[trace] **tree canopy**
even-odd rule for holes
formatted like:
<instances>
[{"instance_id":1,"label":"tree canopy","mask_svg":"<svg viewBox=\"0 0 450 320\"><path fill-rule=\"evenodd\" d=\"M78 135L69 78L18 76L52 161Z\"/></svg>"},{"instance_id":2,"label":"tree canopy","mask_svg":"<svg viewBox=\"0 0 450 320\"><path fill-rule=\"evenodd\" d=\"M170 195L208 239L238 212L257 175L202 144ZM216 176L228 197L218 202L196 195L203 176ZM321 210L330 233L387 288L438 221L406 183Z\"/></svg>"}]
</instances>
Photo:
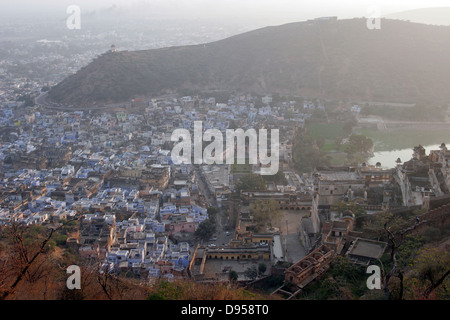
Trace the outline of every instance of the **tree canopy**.
<instances>
[{"instance_id":1,"label":"tree canopy","mask_svg":"<svg viewBox=\"0 0 450 320\"><path fill-rule=\"evenodd\" d=\"M211 238L215 232L216 230L216 224L214 219L208 219L200 223L195 233L196 236L203 240L207 240Z\"/></svg>"},{"instance_id":2,"label":"tree canopy","mask_svg":"<svg viewBox=\"0 0 450 320\"><path fill-rule=\"evenodd\" d=\"M261 175L250 173L250 174L242 176L238 182L235 187L236 192L240 193L240 191L245 190L254 190L263 191L267 189L266 183L264 179L263 179Z\"/></svg>"},{"instance_id":3,"label":"tree canopy","mask_svg":"<svg viewBox=\"0 0 450 320\"><path fill-rule=\"evenodd\" d=\"M294 166L297 171L301 173L309 173L317 167L322 166L326 166L330 163L330 159L318 146L316 140L312 136L307 134L303 132L298 132L294 140L293 152L293 156Z\"/></svg>"},{"instance_id":4,"label":"tree canopy","mask_svg":"<svg viewBox=\"0 0 450 320\"><path fill-rule=\"evenodd\" d=\"M272 227L280 222L282 215L282 213L277 202L271 198L269 201L264 201L258 200L252 203L249 208L250 212L251 213L256 224L257 230L261 230L265 227Z\"/></svg>"}]
</instances>

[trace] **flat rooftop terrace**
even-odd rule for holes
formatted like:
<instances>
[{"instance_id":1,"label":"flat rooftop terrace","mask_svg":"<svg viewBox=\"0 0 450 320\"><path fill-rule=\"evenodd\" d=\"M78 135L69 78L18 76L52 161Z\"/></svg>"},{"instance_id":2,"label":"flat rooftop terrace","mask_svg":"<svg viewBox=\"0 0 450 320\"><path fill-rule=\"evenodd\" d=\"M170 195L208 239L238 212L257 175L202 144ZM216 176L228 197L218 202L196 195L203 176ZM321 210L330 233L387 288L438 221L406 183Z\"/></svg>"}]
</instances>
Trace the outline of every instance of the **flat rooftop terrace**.
<instances>
[{"instance_id":1,"label":"flat rooftop terrace","mask_svg":"<svg viewBox=\"0 0 450 320\"><path fill-rule=\"evenodd\" d=\"M355 256L363 257L367 258L376 259L380 258L384 252L387 245L387 243L378 241L365 239L357 238L347 253L347 254Z\"/></svg>"}]
</instances>

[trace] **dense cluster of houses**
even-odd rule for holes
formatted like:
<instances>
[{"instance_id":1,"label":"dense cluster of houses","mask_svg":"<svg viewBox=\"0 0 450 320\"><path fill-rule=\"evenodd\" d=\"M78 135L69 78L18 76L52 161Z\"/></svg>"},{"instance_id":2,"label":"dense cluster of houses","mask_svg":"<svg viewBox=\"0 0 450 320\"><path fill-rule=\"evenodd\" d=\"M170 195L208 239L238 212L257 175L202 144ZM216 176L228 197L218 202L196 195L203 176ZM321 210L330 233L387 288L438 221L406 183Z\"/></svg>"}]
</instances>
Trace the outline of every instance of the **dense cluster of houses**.
<instances>
[{"instance_id":1,"label":"dense cluster of houses","mask_svg":"<svg viewBox=\"0 0 450 320\"><path fill-rule=\"evenodd\" d=\"M255 105L256 98L246 95L231 98L227 103L216 103L215 98L203 99L188 96L180 98L172 96L149 100L137 99L111 112L74 111L70 112L51 112L31 107L29 113L23 114L14 109L2 108L4 125L0 130L1 143L0 148L0 224L8 224L13 221L27 225L40 224L53 224L81 216L79 232L67 241L76 244L80 254L85 257L101 257L109 268L118 271L128 268L141 275L172 275L183 271L189 262L189 245L199 224L208 219L207 207L211 205L196 185L200 179L208 189L216 205L230 194L233 187L228 166L203 165L199 171L186 164L174 165L170 158L171 134L177 128L192 129L193 121L202 120L206 128L218 128L223 131L233 125L246 129L270 124L273 119L286 129L281 138L288 141L290 130L303 121L305 115L299 111L294 118L284 119L283 112L287 109L293 110L293 105L285 104L275 108L268 105L258 109Z\"/></svg>"},{"instance_id":2,"label":"dense cluster of houses","mask_svg":"<svg viewBox=\"0 0 450 320\"><path fill-rule=\"evenodd\" d=\"M201 165L197 168L189 164L174 164L170 154L174 143L171 139L172 132L179 128L193 130L194 121L202 121L204 130L214 128L223 131L229 128L275 128L280 130L280 158L288 183L284 186L274 185L265 192L246 191L242 194L249 201L275 199L283 210L305 210L311 213L298 227L302 244L308 251L315 248L314 239L320 234L321 222L319 215L341 200L352 201L370 211L385 210L390 207L425 204L427 197L449 193L449 155L445 146L427 155L417 146L413 160L388 170L371 166L361 166L357 168L320 168L310 175L300 176L286 169L292 156L292 139L296 130L311 114L311 110L322 109L323 105L304 100L303 106L297 106L295 101L273 103L270 97L257 98L247 94L232 97L224 103L211 98L165 96L151 99L137 98L108 112L102 111L49 112L33 107L25 114L8 107L1 109L0 118L4 124L0 129L0 225L16 222L28 225L57 223L79 217L79 232L68 239L68 243L76 245L80 254L87 258L100 258L107 270L132 272L140 277L157 276L173 277L186 271L196 248L192 247L195 232L200 224L209 218L207 208L212 205L225 210L234 210L235 204L232 195L234 184L242 174L231 165ZM205 253L208 257L242 258L241 250L268 251L266 247L248 248L261 242L260 235L248 235L245 230L239 243L235 243L230 252L220 251ZM251 172L259 172L258 164L249 167ZM392 188L394 184L401 185L397 191ZM264 243L272 243L272 239L263 239ZM246 257L254 257L253 253L247 252ZM269 252L264 258L272 259Z\"/></svg>"}]
</instances>

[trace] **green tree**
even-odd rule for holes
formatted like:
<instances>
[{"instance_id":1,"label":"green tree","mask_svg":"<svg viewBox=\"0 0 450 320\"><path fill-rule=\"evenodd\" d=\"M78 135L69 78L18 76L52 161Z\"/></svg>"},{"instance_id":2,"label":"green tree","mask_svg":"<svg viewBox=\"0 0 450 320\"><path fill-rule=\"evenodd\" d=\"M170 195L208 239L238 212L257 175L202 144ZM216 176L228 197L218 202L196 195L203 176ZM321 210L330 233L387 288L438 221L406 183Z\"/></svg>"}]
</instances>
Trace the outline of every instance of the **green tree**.
<instances>
[{"instance_id":1,"label":"green tree","mask_svg":"<svg viewBox=\"0 0 450 320\"><path fill-rule=\"evenodd\" d=\"M237 281L238 277L238 275L236 271L232 270L231 270L228 275L228 277L230 281L230 282L234 282Z\"/></svg>"},{"instance_id":2,"label":"green tree","mask_svg":"<svg viewBox=\"0 0 450 320\"><path fill-rule=\"evenodd\" d=\"M433 292L441 286L446 287L450 284L448 277L450 273L450 254L448 251L436 248L423 248L415 259L413 267L414 276L419 282L422 288L420 296L416 298L423 298L428 299ZM447 299L449 298L448 289L445 289L438 293L438 297L441 295Z\"/></svg>"},{"instance_id":3,"label":"green tree","mask_svg":"<svg viewBox=\"0 0 450 320\"><path fill-rule=\"evenodd\" d=\"M355 215L355 219L356 219L367 214L366 210L365 210L360 206L357 204L353 202L348 202L340 201L340 202L331 206L332 211L336 211L339 215L346 211L350 211Z\"/></svg>"},{"instance_id":4,"label":"green tree","mask_svg":"<svg viewBox=\"0 0 450 320\"><path fill-rule=\"evenodd\" d=\"M295 169L301 173L309 173L316 168L321 166L325 166L329 165L330 161L330 157L325 154L318 146L316 142L312 136L307 134L305 131L299 131L296 135L294 139L293 150L293 160Z\"/></svg>"},{"instance_id":5,"label":"green tree","mask_svg":"<svg viewBox=\"0 0 450 320\"><path fill-rule=\"evenodd\" d=\"M24 106L35 106L34 101L30 94L25 94L27 95L21 95L23 96L19 97L18 101L22 101L24 102Z\"/></svg>"},{"instance_id":6,"label":"green tree","mask_svg":"<svg viewBox=\"0 0 450 320\"><path fill-rule=\"evenodd\" d=\"M249 267L244 271L244 275L251 280L255 280L256 279L258 275L258 270L257 272L256 266L253 265Z\"/></svg>"},{"instance_id":7,"label":"green tree","mask_svg":"<svg viewBox=\"0 0 450 320\"><path fill-rule=\"evenodd\" d=\"M177 300L181 294L181 292L178 287L177 289L177 284L168 282L169 281L161 281L158 286L156 291L151 293L147 298L149 300Z\"/></svg>"},{"instance_id":8,"label":"green tree","mask_svg":"<svg viewBox=\"0 0 450 320\"><path fill-rule=\"evenodd\" d=\"M341 278L347 281L359 281L360 277L365 274L365 270L358 265L352 262L346 257L338 256L333 262L330 269L329 274L336 278Z\"/></svg>"},{"instance_id":9,"label":"green tree","mask_svg":"<svg viewBox=\"0 0 450 320\"><path fill-rule=\"evenodd\" d=\"M367 152L371 150L373 146L373 142L372 139L366 137L366 136L362 135L352 134L349 139L349 142L347 147L346 152L350 154L353 154L358 152L363 153Z\"/></svg>"},{"instance_id":10,"label":"green tree","mask_svg":"<svg viewBox=\"0 0 450 320\"><path fill-rule=\"evenodd\" d=\"M195 236L196 236L205 241L211 238L216 231L216 224L214 219L210 218L200 223L196 231L195 232Z\"/></svg>"},{"instance_id":11,"label":"green tree","mask_svg":"<svg viewBox=\"0 0 450 320\"><path fill-rule=\"evenodd\" d=\"M281 185L287 185L287 180L283 171L281 169L274 175L265 175L264 174L263 179L268 182L272 182Z\"/></svg>"},{"instance_id":12,"label":"green tree","mask_svg":"<svg viewBox=\"0 0 450 320\"><path fill-rule=\"evenodd\" d=\"M282 215L282 213L276 200L271 199L267 201L258 200L252 203L249 208L251 214L252 214L253 218L257 225L257 230L261 230L265 227L272 227L280 222Z\"/></svg>"},{"instance_id":13,"label":"green tree","mask_svg":"<svg viewBox=\"0 0 450 320\"><path fill-rule=\"evenodd\" d=\"M264 274L267 269L267 265L265 263L261 262L260 264L259 262L258 269L258 273L260 274Z\"/></svg>"},{"instance_id":14,"label":"green tree","mask_svg":"<svg viewBox=\"0 0 450 320\"><path fill-rule=\"evenodd\" d=\"M238 182L235 187L236 192L239 193L243 190L254 190L263 191L267 189L266 183L264 179L263 179L261 175L251 173L240 178Z\"/></svg>"},{"instance_id":15,"label":"green tree","mask_svg":"<svg viewBox=\"0 0 450 320\"><path fill-rule=\"evenodd\" d=\"M217 216L218 212L218 209L214 207L210 207L206 209L208 210L207 211L209 218L215 220Z\"/></svg>"}]
</instances>

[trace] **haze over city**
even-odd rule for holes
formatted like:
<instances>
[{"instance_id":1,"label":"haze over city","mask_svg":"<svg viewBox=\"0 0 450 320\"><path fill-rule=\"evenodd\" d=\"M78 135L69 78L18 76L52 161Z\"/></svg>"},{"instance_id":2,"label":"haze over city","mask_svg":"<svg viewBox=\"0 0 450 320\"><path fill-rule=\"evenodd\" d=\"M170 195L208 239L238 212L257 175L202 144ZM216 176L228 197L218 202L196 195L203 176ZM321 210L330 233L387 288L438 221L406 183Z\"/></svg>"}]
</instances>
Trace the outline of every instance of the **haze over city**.
<instances>
[{"instance_id":1,"label":"haze over city","mask_svg":"<svg viewBox=\"0 0 450 320\"><path fill-rule=\"evenodd\" d=\"M2 0L0 4L0 300L141 300L151 316L164 308L165 317L243 315L272 319L304 308L306 300L449 300L450 276L450 49L450 7L447 0L303 0L43 0ZM168 308L152 300L179 300Z\"/></svg>"},{"instance_id":2,"label":"haze over city","mask_svg":"<svg viewBox=\"0 0 450 320\"><path fill-rule=\"evenodd\" d=\"M70 5L77 5L81 8L83 13L91 13L97 10L102 10L117 6L122 10L142 10L141 14L152 16L179 17L198 19L214 18L219 19L240 19L262 26L300 21L325 16L336 16L340 19L359 17L366 17L372 14L369 9L373 7L379 8L381 16L399 12L424 8L431 8L448 7L448 1L442 0L403 0L399 1L377 0L344 0L340 1L320 0L221 0L217 1L213 0L104 0L89 1L85 0L74 1L64 0L46 0L42 1L22 0L4 0L0 5L0 15L2 22L33 18L37 20L51 18L63 19L66 15L65 9Z\"/></svg>"}]
</instances>

